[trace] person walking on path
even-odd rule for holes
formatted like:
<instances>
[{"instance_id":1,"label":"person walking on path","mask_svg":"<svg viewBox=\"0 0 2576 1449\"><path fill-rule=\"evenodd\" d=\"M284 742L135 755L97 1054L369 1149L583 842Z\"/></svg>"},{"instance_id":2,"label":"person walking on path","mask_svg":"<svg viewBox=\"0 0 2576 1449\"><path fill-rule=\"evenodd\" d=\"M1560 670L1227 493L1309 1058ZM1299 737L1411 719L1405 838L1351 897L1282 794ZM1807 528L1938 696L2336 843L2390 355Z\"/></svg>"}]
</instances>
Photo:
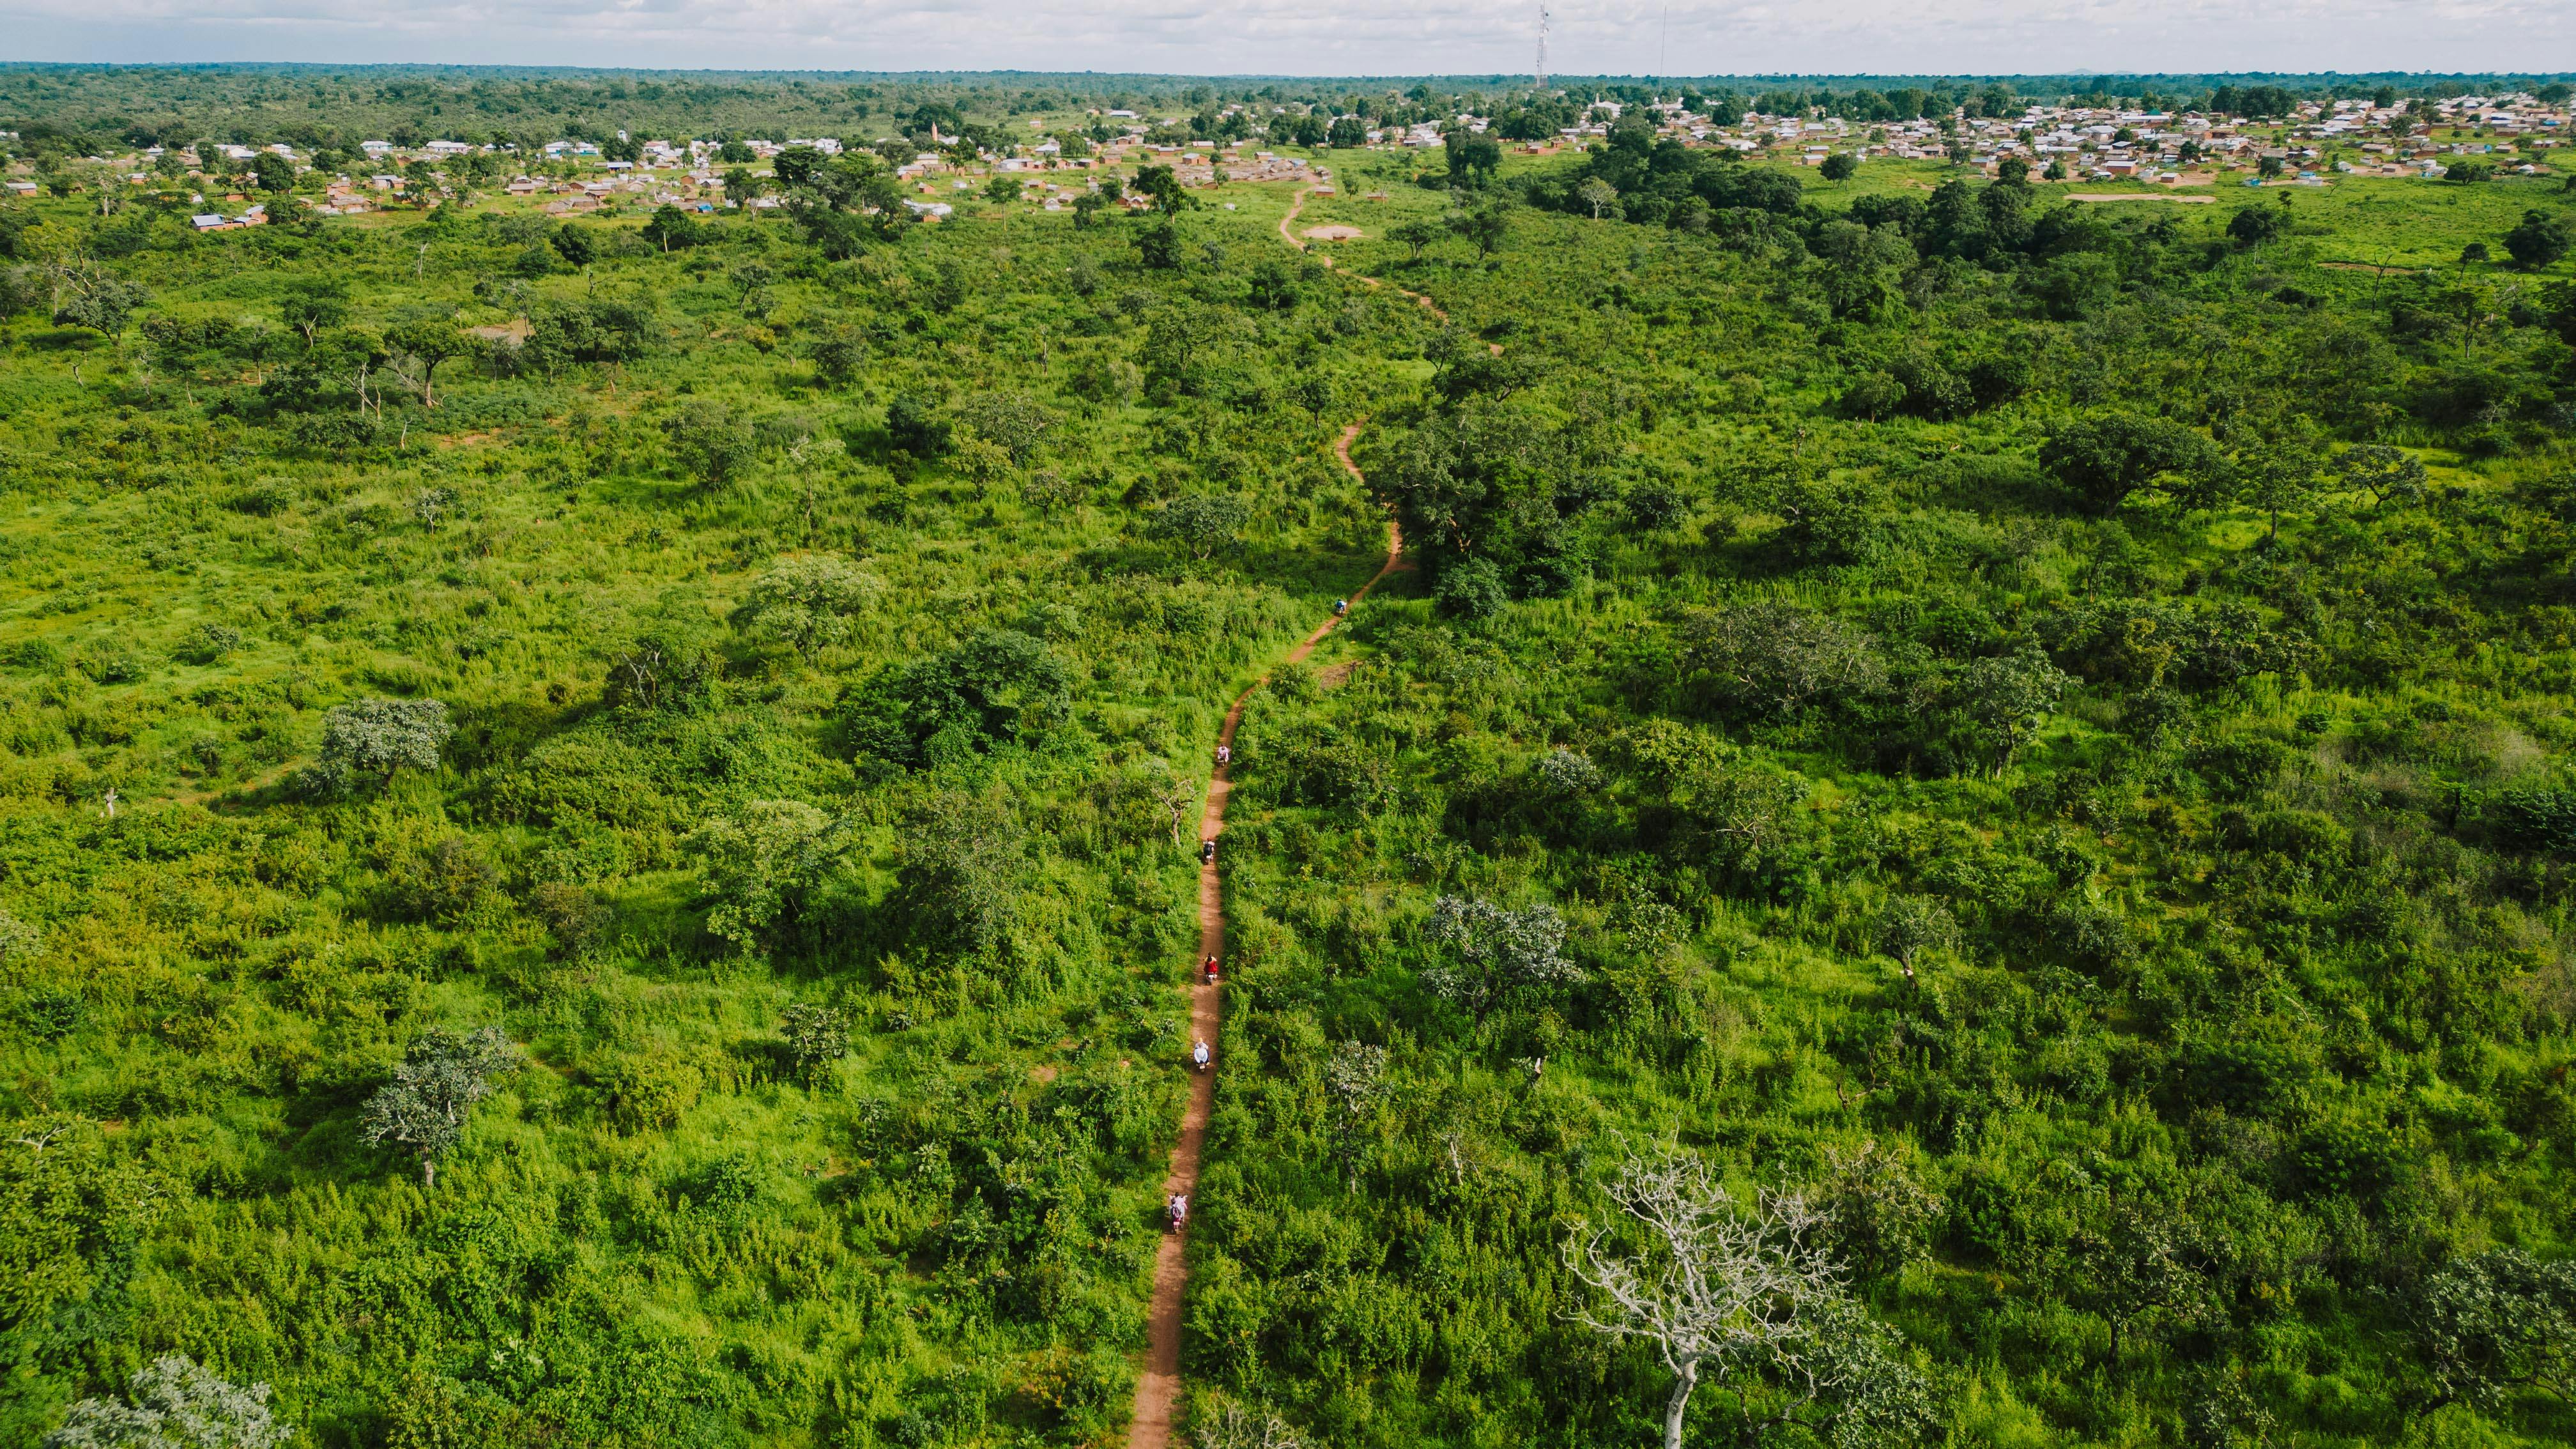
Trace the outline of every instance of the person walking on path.
<instances>
[{"instance_id":1,"label":"person walking on path","mask_svg":"<svg viewBox=\"0 0 2576 1449\"><path fill-rule=\"evenodd\" d=\"M1189 1195L1194 1192L1214 1097L1213 1042L1219 1032L1221 1000L1217 966L1224 949L1221 882L1215 863L1216 836L1222 831L1230 783L1231 744L1257 679L1235 702L1221 724L1218 761L1203 804L1199 889L1201 979L1190 987L1194 1050L1188 1102L1172 1153L1164 1191L1171 1229L1157 1250L1149 1315L1147 1363L1138 1381L1127 1442L1130 1449L1171 1449L1174 1411L1180 1396L1180 1351L1187 1277L1186 1222ZM1387 559L1375 577L1286 654L1286 664L1301 664L1356 600L1401 564L1401 534L1389 523ZM1348 425L1334 446L1339 463L1356 479L1360 474L1348 455L1361 424Z\"/></svg>"}]
</instances>

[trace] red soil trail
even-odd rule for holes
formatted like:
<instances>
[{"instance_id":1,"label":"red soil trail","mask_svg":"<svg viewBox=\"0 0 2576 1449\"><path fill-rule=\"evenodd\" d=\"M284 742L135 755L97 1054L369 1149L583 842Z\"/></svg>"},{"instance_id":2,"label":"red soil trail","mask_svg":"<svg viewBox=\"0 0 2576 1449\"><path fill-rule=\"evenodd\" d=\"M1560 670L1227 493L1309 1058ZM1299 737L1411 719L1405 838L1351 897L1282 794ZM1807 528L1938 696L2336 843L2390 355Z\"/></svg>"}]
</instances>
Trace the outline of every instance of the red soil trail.
<instances>
[{"instance_id":1,"label":"red soil trail","mask_svg":"<svg viewBox=\"0 0 2576 1449\"><path fill-rule=\"evenodd\" d=\"M1301 187L1293 193L1291 206L1281 220L1278 229L1283 239L1294 248L1302 251L1306 249L1306 242L1292 234L1291 228L1309 194L1309 188Z\"/></svg>"},{"instance_id":2,"label":"red soil trail","mask_svg":"<svg viewBox=\"0 0 2576 1449\"><path fill-rule=\"evenodd\" d=\"M1282 239L1301 252L1309 250L1308 241L1291 233L1291 228L1311 191L1301 186L1293 196L1291 206L1278 225ZM1410 299L1444 322L1448 320L1447 313L1425 295L1399 287L1392 288L1401 295ZM1370 288L1393 285L1377 278L1358 273L1346 273ZM1319 254L1317 258L1326 268L1337 268L1331 256ZM1345 456L1344 467L1350 466Z\"/></svg>"},{"instance_id":3,"label":"red soil trail","mask_svg":"<svg viewBox=\"0 0 2576 1449\"><path fill-rule=\"evenodd\" d=\"M1415 302L1444 323L1449 321L1448 314L1428 297L1367 275L1353 272L1347 274L1371 289L1387 286ZM1309 194L1308 188L1301 188L1294 194L1291 207L1278 225L1282 238L1301 252L1309 249L1308 242L1292 233L1291 228ZM1346 452L1347 436L1342 453L1342 465L1357 477L1359 471L1352 466ZM1488 342L1489 353L1498 357L1504 353L1503 345L1497 342ZM1318 255L1317 260L1328 269L1338 269L1330 256Z\"/></svg>"},{"instance_id":4,"label":"red soil trail","mask_svg":"<svg viewBox=\"0 0 2576 1449\"><path fill-rule=\"evenodd\" d=\"M1150 1314L1147 1368L1138 1385L1128 1441L1129 1449L1168 1449L1180 1384L1180 1345L1187 1272L1184 1231L1166 1233L1158 1249ZM1190 1096L1163 1190L1165 1196L1195 1193L1206 1129L1212 1112L1215 1066L1192 1077ZM1225 956L1220 877L1214 860L1202 865L1198 892L1200 929L1199 959ZM1221 1018L1220 988L1195 979L1190 989L1193 1035L1218 1047ZM1230 766L1220 763L1213 771L1203 811L1200 838L1211 841L1222 833L1230 785ZM1354 605L1391 572L1401 568L1401 531L1389 522L1387 557L1379 572L1349 598ZM1230 749L1249 698L1269 677L1265 674L1239 696L1224 718L1218 741ZM1302 663L1339 620L1329 617L1284 656L1287 664ZM1335 440L1336 459L1355 478L1361 477L1348 452L1362 425L1355 422Z\"/></svg>"}]
</instances>

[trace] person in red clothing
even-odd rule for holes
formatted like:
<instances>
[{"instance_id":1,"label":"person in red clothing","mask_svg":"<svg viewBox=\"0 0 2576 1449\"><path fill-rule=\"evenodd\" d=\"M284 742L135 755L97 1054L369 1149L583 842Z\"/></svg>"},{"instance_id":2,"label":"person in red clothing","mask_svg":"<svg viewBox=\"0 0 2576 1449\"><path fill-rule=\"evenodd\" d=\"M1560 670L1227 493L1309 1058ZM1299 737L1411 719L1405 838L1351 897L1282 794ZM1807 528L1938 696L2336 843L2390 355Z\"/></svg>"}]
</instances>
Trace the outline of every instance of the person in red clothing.
<instances>
[{"instance_id":1,"label":"person in red clothing","mask_svg":"<svg viewBox=\"0 0 2576 1449\"><path fill-rule=\"evenodd\" d=\"M1215 955L1209 955L1202 965L1204 984L1212 985L1217 984L1219 977L1219 961Z\"/></svg>"}]
</instances>

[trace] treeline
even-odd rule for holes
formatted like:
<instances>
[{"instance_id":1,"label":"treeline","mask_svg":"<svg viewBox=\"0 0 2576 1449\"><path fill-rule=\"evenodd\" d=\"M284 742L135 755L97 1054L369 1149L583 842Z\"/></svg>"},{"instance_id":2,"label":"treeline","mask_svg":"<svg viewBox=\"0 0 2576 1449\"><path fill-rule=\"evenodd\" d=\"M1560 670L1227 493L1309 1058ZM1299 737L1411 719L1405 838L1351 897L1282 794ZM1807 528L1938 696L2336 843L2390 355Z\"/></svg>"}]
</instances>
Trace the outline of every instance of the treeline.
<instances>
[{"instance_id":1,"label":"treeline","mask_svg":"<svg viewBox=\"0 0 2576 1449\"><path fill-rule=\"evenodd\" d=\"M1534 206L1718 237L1749 254L1792 258L1826 317L1865 324L1913 314L1960 289L1983 290L2022 316L2080 323L2131 297L2200 288L2240 259L2296 250L2302 235L2297 206L2282 200L2247 204L2215 230L2187 228L2171 217L2135 219L2049 198L2010 160L1994 183L1949 179L1926 195L1879 192L1832 210L1786 173L1673 142L1626 118L1578 165L1525 179L1520 192ZM2369 310L2372 343L2389 365L2318 380L2333 426L2369 430L2373 418L2406 417L2474 452L2494 453L2530 442L2560 408L2555 347L2576 343L2576 286L2544 279L2503 299L2465 281L2423 272L2378 289ZM1959 418L2019 395L1991 354L2008 329L1992 329L1972 347L1965 338L1913 350L1844 390L1841 405L1855 417ZM2556 207L2540 205L2476 254L2507 257L2521 270L2539 274L2576 248L2576 228ZM2315 316L2326 300L2316 291L2290 284L2269 289L2268 300L2293 315ZM2498 344L2478 358L2473 340L2494 307Z\"/></svg>"},{"instance_id":2,"label":"treeline","mask_svg":"<svg viewBox=\"0 0 2576 1449\"><path fill-rule=\"evenodd\" d=\"M1593 104L1681 99L1689 110L1731 125L1744 113L1837 116L1859 121L2017 115L2027 104L2075 103L2279 115L2301 100L2357 97L2437 99L2521 89L2563 101L2564 76L1965 77L1843 78L1775 84L1720 78L1645 83L1561 77L1543 95L1514 80L1224 83L1180 77L760 74L236 66L148 67L0 66L0 128L17 131L14 154L67 160L120 148L218 143L353 152L363 139L414 145L433 139L529 146L557 139L679 139L926 135L927 113L998 139L1005 123L1028 113L1128 109L1186 118L1188 139L1241 139L1259 129L1281 144L1322 145L1335 116L1395 126L1446 121L1462 111L1489 117L1507 138L1538 139L1579 121ZM1229 133L1222 112L1231 105L1258 110ZM1329 144L1359 145L1356 126ZM1316 122L1269 120L1280 109Z\"/></svg>"}]
</instances>

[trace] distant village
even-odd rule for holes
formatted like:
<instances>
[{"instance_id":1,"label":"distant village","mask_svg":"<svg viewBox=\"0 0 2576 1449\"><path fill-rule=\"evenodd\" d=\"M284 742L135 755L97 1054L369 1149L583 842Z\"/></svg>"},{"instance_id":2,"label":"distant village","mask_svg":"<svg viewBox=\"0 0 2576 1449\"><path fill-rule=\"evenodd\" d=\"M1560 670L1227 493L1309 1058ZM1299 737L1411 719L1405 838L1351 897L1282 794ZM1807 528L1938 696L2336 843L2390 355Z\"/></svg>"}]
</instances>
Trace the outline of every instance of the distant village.
<instances>
[{"instance_id":1,"label":"distant village","mask_svg":"<svg viewBox=\"0 0 2576 1449\"><path fill-rule=\"evenodd\" d=\"M1652 108L1660 132L1742 151L1795 151L1805 164L1820 165L1831 154L1957 161L1993 175L2007 159L2022 159L2035 179L2209 184L2223 171L2279 172L2295 180L2321 182L2330 174L2442 176L2451 157L2502 158L2499 168L2532 175L2547 172L2546 153L2564 143L2570 118L2567 105L2551 106L2527 94L2427 102L2415 110L2357 99L2302 103L2284 120L2153 110L2029 105L2019 117L1952 118L1868 125L1839 120L1749 116L1737 127L1717 127L1671 103ZM2440 131L2474 134L2437 142Z\"/></svg>"},{"instance_id":2,"label":"distant village","mask_svg":"<svg viewBox=\"0 0 2576 1449\"><path fill-rule=\"evenodd\" d=\"M1003 200L1013 193L996 178L1017 177L1021 200L1054 211L1102 188L1107 169L1121 164L1170 164L1186 186L1293 180L1330 194L1331 169L1259 139L1286 107L1236 104L1217 113L1256 134L1244 140L1181 139L1187 120L1095 109L1071 126L1032 121L1026 140L965 145L932 129L928 146L827 137L741 140L557 140L536 148L435 138L409 147L382 139L362 142L347 169L320 176L313 157L284 144L145 150L118 159L88 158L92 184L190 185L191 225L203 232L264 225L280 192L319 216L357 215L392 205L421 206L460 189L526 198L564 216L633 204L708 212L782 206L776 158L797 147L828 158L861 144L886 160L909 193L905 205L928 221L950 216L955 199ZM2206 186L2249 172L2248 184L2327 185L2338 176L2440 177L2470 158L2501 174L2547 174L2570 129L2569 105L2518 94L2379 104L2367 99L2301 102L2281 117L2030 103L2016 116L1971 115L1966 107L1936 118L1869 123L1819 114L1747 113L1729 123L1690 108L1691 98L1590 105L1552 137L1511 141L1520 154L1548 155L1601 143L1634 110L1660 140L1818 166L1835 156L1945 162L1996 176L2008 168L2032 180ZM1489 133L1492 117L1463 112L1445 120L1381 126L1352 115L1334 117L1334 136L1375 151L1440 150L1452 132ZM11 174L0 185L19 197L66 189L61 178ZM1146 199L1122 194L1115 204L1139 209Z\"/></svg>"}]
</instances>

